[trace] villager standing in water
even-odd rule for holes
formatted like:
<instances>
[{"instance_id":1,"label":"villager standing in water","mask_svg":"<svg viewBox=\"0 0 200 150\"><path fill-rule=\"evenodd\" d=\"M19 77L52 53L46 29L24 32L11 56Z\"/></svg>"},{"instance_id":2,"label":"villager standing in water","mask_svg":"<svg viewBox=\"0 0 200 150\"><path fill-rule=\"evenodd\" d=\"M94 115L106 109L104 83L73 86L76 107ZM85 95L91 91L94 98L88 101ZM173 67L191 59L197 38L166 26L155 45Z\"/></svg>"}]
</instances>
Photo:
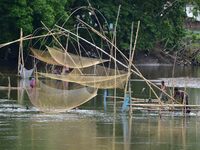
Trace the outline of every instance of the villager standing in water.
<instances>
[{"instance_id":1,"label":"villager standing in water","mask_svg":"<svg viewBox=\"0 0 200 150\"><path fill-rule=\"evenodd\" d=\"M167 92L167 89L164 81L161 81L161 90L160 99L165 102L168 101L167 97L165 93Z\"/></svg>"},{"instance_id":2,"label":"villager standing in water","mask_svg":"<svg viewBox=\"0 0 200 150\"><path fill-rule=\"evenodd\" d=\"M188 105L189 104L188 99L188 94L185 92L181 90L179 90L176 86L174 89L174 99L178 101L179 103ZM189 113L190 113L190 107L186 107L186 112Z\"/></svg>"}]
</instances>

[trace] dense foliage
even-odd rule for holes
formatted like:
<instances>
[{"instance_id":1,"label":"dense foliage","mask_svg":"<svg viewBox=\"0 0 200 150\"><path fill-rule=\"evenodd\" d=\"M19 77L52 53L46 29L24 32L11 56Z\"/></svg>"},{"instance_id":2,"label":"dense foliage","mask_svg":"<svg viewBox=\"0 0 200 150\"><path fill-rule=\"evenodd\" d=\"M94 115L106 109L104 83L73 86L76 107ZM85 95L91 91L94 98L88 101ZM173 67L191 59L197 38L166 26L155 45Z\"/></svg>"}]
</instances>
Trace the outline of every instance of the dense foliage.
<instances>
[{"instance_id":1,"label":"dense foliage","mask_svg":"<svg viewBox=\"0 0 200 150\"><path fill-rule=\"evenodd\" d=\"M59 16L67 16L67 12L66 12L64 7L67 1L68 0L14 0L10 1L6 0L1 0L0 3L0 34L1 32L0 38L0 42L6 42L17 38L19 35L20 28L23 28L24 33L27 35L27 34L31 34L36 28L41 27L41 21L43 21L46 25L51 26L61 17Z\"/></svg>"},{"instance_id":2,"label":"dense foliage","mask_svg":"<svg viewBox=\"0 0 200 150\"><path fill-rule=\"evenodd\" d=\"M140 19L141 23L137 48L141 50L146 50L151 51L157 47L174 48L178 48L180 40L184 35L184 31L183 26L186 15L185 10L185 6L187 3L191 3L195 4L196 10L199 10L200 0L175 0L171 1L167 0L125 0L127 1L121 0L81 0L83 1L77 0L14 0L10 1L6 0L0 0L0 43L7 42L18 38L20 29L22 27L25 35L30 34L37 28L42 26L41 21L45 23L49 27L53 26L57 21L64 22L68 15L75 9L81 6L92 6L101 12L106 19L106 22L104 19L100 19L100 22L104 28L104 30L108 30L109 33L113 32L111 26L115 24L117 13L120 4L121 6L119 20L117 28L117 41L118 47L125 50L129 48L130 35L131 31L131 25L134 21L134 31L136 31L137 21ZM82 11L84 10L78 12L79 15L88 17L88 11ZM71 21L68 27L72 27L77 23L74 17L74 21ZM97 22L96 18L92 18L93 23Z\"/></svg>"}]
</instances>

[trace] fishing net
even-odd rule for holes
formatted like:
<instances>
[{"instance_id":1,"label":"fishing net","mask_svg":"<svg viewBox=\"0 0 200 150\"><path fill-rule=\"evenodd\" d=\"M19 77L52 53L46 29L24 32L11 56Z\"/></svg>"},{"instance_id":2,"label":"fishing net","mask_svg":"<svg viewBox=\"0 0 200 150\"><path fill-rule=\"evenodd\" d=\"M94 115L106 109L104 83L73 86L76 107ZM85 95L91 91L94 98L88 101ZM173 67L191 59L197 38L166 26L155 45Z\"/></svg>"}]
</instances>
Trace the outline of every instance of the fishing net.
<instances>
[{"instance_id":1,"label":"fishing net","mask_svg":"<svg viewBox=\"0 0 200 150\"><path fill-rule=\"evenodd\" d=\"M127 72L123 70L115 69L104 67L106 66L94 65L96 66L92 66L85 68L75 69L77 68L73 69L74 70L70 73L75 74L82 74L89 75L104 76L112 76L117 75L126 74Z\"/></svg>"},{"instance_id":2,"label":"fishing net","mask_svg":"<svg viewBox=\"0 0 200 150\"><path fill-rule=\"evenodd\" d=\"M68 52L62 52L62 50L57 48L53 48L47 47L48 50L53 59L57 62L63 66L65 66L71 68L83 68L95 65L106 62L107 61L109 60L99 59L92 58L86 57L84 57L77 55L72 54Z\"/></svg>"},{"instance_id":3,"label":"fishing net","mask_svg":"<svg viewBox=\"0 0 200 150\"><path fill-rule=\"evenodd\" d=\"M59 63L54 60L51 56L48 51L42 51L37 49L31 48L31 50L34 55L34 57L41 61L42 61L48 64L57 65L61 65Z\"/></svg>"},{"instance_id":4,"label":"fishing net","mask_svg":"<svg viewBox=\"0 0 200 150\"><path fill-rule=\"evenodd\" d=\"M60 74L42 73L38 73L41 75L49 78L63 81L72 82L87 86L102 89L120 88L124 88L125 83L127 79L128 73L127 73L123 71L115 71L114 69L106 68L102 66L93 66L94 67L85 68L78 70L79 69L74 69L71 73L67 74ZM116 75L113 74L117 73L116 74ZM93 68L95 67L95 69Z\"/></svg>"},{"instance_id":5,"label":"fishing net","mask_svg":"<svg viewBox=\"0 0 200 150\"><path fill-rule=\"evenodd\" d=\"M65 82L55 81L55 83L49 85L44 83L40 81L38 81L35 88L27 89L27 91L28 95L32 104L40 110L44 112L49 112L47 113L56 112L64 112L67 110L69 110L77 107L88 101L97 95L97 89L87 87L79 86L67 85L66 87L65 83L66 84ZM65 85L65 86L60 86L61 84Z\"/></svg>"},{"instance_id":6,"label":"fishing net","mask_svg":"<svg viewBox=\"0 0 200 150\"><path fill-rule=\"evenodd\" d=\"M77 83L86 86L103 89L120 88L124 88L125 82L126 82L128 73L124 71L107 68L103 66L98 65L96 64L102 63L107 61L108 60L101 59L97 59L85 57L83 57L66 52L62 52L61 49L47 47L48 51L44 52L35 49L31 49L36 58L49 64L59 65L62 66L66 66L70 68L74 68L72 72L68 74L61 74L63 75L58 74L44 73L39 73L43 76L53 79L69 82Z\"/></svg>"}]
</instances>

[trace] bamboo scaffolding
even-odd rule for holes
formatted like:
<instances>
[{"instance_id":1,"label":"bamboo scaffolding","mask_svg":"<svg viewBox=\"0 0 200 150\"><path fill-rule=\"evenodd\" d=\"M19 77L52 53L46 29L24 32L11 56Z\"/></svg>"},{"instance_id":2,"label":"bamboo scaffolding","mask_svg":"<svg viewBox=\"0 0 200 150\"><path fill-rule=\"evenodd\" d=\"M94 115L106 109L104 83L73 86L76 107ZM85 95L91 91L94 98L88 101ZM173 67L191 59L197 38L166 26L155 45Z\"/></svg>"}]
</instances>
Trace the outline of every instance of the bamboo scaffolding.
<instances>
[{"instance_id":1,"label":"bamboo scaffolding","mask_svg":"<svg viewBox=\"0 0 200 150\"><path fill-rule=\"evenodd\" d=\"M136 74L136 75L140 77L146 82L153 92L158 99L159 99L159 98L155 92L151 87L150 84L154 86L156 88L160 90L160 88L148 80L143 77L143 76L134 64L132 64L132 65L137 72L136 72L133 70L131 70L132 72ZM113 46L115 46L115 45L108 40L106 36L103 35L95 29L83 21L84 20L78 19L79 21L88 27L95 33L103 39L107 41L107 42ZM128 58L116 47L116 51L117 49L118 51L123 57L124 58L128 61ZM174 100L174 98L170 96L170 95L165 92L164 92L165 94L173 100ZM58 28L60 27L56 25Z\"/></svg>"},{"instance_id":2,"label":"bamboo scaffolding","mask_svg":"<svg viewBox=\"0 0 200 150\"><path fill-rule=\"evenodd\" d=\"M154 104L148 103L150 104L132 104L132 106L139 107L159 107L157 108L162 107L160 108L164 107L162 108L169 107L178 107L182 108L185 107L185 104ZM200 105L186 105L186 107L200 107Z\"/></svg>"},{"instance_id":3,"label":"bamboo scaffolding","mask_svg":"<svg viewBox=\"0 0 200 150\"><path fill-rule=\"evenodd\" d=\"M64 33L62 32L52 33L53 32L43 35L38 36L30 37L31 35L26 36L17 40L3 44L0 45L0 49L2 47L13 43L18 42L21 40L29 40L33 39L38 38L49 36L60 34ZM61 29L66 31L71 34L78 37L84 41L88 43L96 48L100 50L105 54L109 56L110 56L109 54L100 48L86 40L75 34L70 31L63 28L57 25L54 25ZM150 84L157 88L157 89L161 89L160 88L146 79L142 76L142 74L135 71L131 69L131 71L143 79L148 83L148 85ZM126 68L128 67L119 61L112 57L110 57L114 60ZM114 44L114 46L116 49L117 50L121 53L123 57L127 59L125 55L124 57L124 55ZM159 99L159 98L155 92L152 88L153 87L150 87L157 98ZM111 42L105 37L102 38L107 40L105 41ZM170 97L166 92L165 94ZM132 64L132 65L134 68L136 67ZM98 35L99 35L103 36L99 33ZM113 45L112 42L111 44ZM95 29L94 30L95 32Z\"/></svg>"},{"instance_id":4,"label":"bamboo scaffolding","mask_svg":"<svg viewBox=\"0 0 200 150\"><path fill-rule=\"evenodd\" d=\"M144 80L148 85L148 87L149 85L151 89L157 98L159 99L159 98L156 93L151 86L152 85L158 89L160 90L160 88L146 79L147 78L144 78L137 68L136 69L135 65L132 64L132 66L137 70L135 71L131 69L131 71L143 79L144 79ZM42 37L51 36L57 34L62 34L62 32L54 33L51 32L45 35L37 36L29 38L28 37L32 35L30 35L25 38L19 39L20 40L15 40L15 41L4 44L1 44L0 47L11 44L11 43L18 42L18 41L23 39L24 40L32 39ZM94 29L95 28L90 27L92 30L93 31L98 35L102 37L102 39L106 40L109 44L110 41L103 35ZM127 59L125 55L124 57L124 55L115 45L114 46L112 42L111 45L115 47L117 51L118 50L120 53L120 55L121 53L123 57ZM73 34L84 41L86 41L88 44L88 41L84 39L79 36L78 36L75 34ZM111 56L104 51L104 50L100 49L102 52L107 55L109 56ZM116 62L120 63L122 66L127 66L125 65L124 64L117 60ZM58 27L60 26L54 25L56 26L63 30L64 28L62 27ZM68 30L64 30L66 31L71 34L73 33ZM95 48L99 49L100 48L97 48L98 47L93 45ZM166 92L165 94L170 97ZM85 24L87 24L83 22L83 21L81 22ZM84 7L82 8L86 8L88 7ZM170 98L174 100L172 97ZM76 12L78 10L77 8ZM113 59L116 60L116 58ZM81 9L80 7L79 9ZM88 24L87 26L89 26Z\"/></svg>"},{"instance_id":5,"label":"bamboo scaffolding","mask_svg":"<svg viewBox=\"0 0 200 150\"><path fill-rule=\"evenodd\" d=\"M132 65L136 71L135 72L132 68L131 71L132 72L144 80L153 92L155 96L159 99L158 95L156 93L151 86L151 85L158 89L159 90L161 90L158 86L148 80L144 77L133 63L132 64ZM93 46L97 49L98 49L104 53L105 54L109 56L115 61L116 60L116 62L117 62L124 67L128 69L128 67L126 65L119 61L115 59L115 58L111 56L106 52L97 46L93 44L85 39L79 36L79 37L81 39L92 46ZM114 44L108 40L107 37L104 36L95 29L83 21L79 19L78 20L80 21L85 25L90 28L93 32L100 36L101 38L105 40L113 46L114 46L116 45L112 45ZM54 25L65 32L69 33L75 36L77 36L79 35L77 35L72 32L57 25ZM122 56L128 61L128 58L116 47L115 47ZM163 92L165 94L173 100L175 101L175 99L168 94L169 93Z\"/></svg>"},{"instance_id":6,"label":"bamboo scaffolding","mask_svg":"<svg viewBox=\"0 0 200 150\"><path fill-rule=\"evenodd\" d=\"M125 90L126 93L129 78L131 73L133 73L135 74L144 80L153 92L157 99L156 100L156 101L158 104L147 103L149 104L141 104L146 102L145 100L140 102L137 98L131 98L135 103L130 105L132 106L130 107L149 107L153 108L156 107L160 110L163 108L168 107L175 108L173 107L184 108L186 109L188 107L192 107L192 108L196 107L200 107L200 105L186 105L185 103L183 104L163 104L158 96L152 87L152 86L160 90L160 88L156 85L144 77L133 63L130 63L133 60L134 52L136 48L136 44L139 28L139 24L138 27L133 50L132 55L133 56L128 59L117 47L116 44L116 34L115 32L113 37L115 38L114 42L110 42L105 35L103 35L93 28L81 20L79 18L79 21L85 25L85 24L95 33L100 36L114 47L116 51L115 52L115 56L113 56L109 54L105 51L92 43L81 37L77 34L75 34L72 32L57 25L54 25L63 31L53 33L52 30L50 30L43 24L46 29L47 29L49 33L44 35L31 37L31 35L25 36L26 37L21 36L19 40L17 40L3 44L0 45L0 48L7 45L17 42L21 42L24 40L28 40L43 37L49 36L53 36L53 37L64 50L64 48L58 41L54 35L61 34L63 34L64 32L68 32L66 33L71 34L77 37L77 39L80 39L93 46L97 49L101 51L115 61L115 69L116 67L116 62L120 64L127 69L128 69L128 72L130 72L127 78L127 84ZM126 59L128 60L130 64L127 66L116 58L116 52L119 51L122 56ZM112 98L117 98L122 99L125 97L117 97L115 92L114 96L106 96ZM174 98L170 95L165 92L162 92L172 99L172 102L175 102ZM0 89L5 89L7 88L12 89L12 87L0 87ZM15 88L18 89L18 87L13 87L15 90ZM132 66L135 70L131 69ZM137 103L141 103L139 104L137 104ZM118 21L118 16L117 19ZM116 33L116 28L115 31ZM132 34L131 37L132 39Z\"/></svg>"},{"instance_id":7,"label":"bamboo scaffolding","mask_svg":"<svg viewBox=\"0 0 200 150\"><path fill-rule=\"evenodd\" d=\"M157 109L153 108L155 109L151 108L139 107L135 107L133 111L135 110L139 111L137 110L144 111L148 111L149 112L150 111L155 112L160 110L158 109ZM165 112L167 113L165 114L169 114L169 112L182 112L181 108L179 109L161 109L162 115L164 111ZM191 109L192 112L199 112L200 111L200 107L199 109ZM187 113L182 113L185 115L183 116L187 115Z\"/></svg>"},{"instance_id":8,"label":"bamboo scaffolding","mask_svg":"<svg viewBox=\"0 0 200 150\"><path fill-rule=\"evenodd\" d=\"M57 25L54 25L57 27L63 30L63 32L66 32L77 37L78 37L85 42L91 45L92 46L93 46L97 49L101 51L115 61L124 67L128 69L127 65L126 65L120 61L116 59L105 51L100 48L87 40L79 36L72 32ZM131 68L131 72L132 72L144 80L153 92L157 99L160 99L154 90L151 86L152 85L158 89L161 90L158 86L147 80L139 71L132 62L132 66L137 70L137 72L132 69ZM127 59L125 55L119 50L118 50L122 56L126 58ZM170 97L170 98L174 100L174 98L170 96L170 95L165 92L166 95ZM118 49L117 46L116 49ZM104 38L106 39L105 36ZM110 42L109 39L108 41ZM114 43L109 43L112 44Z\"/></svg>"},{"instance_id":9,"label":"bamboo scaffolding","mask_svg":"<svg viewBox=\"0 0 200 150\"><path fill-rule=\"evenodd\" d=\"M137 98L132 97L131 100L135 101L144 102L148 102L146 101L150 99ZM107 98L112 98L116 97L118 99L122 99L123 101L124 97L120 96L107 96ZM151 99L151 102L160 102L156 99Z\"/></svg>"}]
</instances>

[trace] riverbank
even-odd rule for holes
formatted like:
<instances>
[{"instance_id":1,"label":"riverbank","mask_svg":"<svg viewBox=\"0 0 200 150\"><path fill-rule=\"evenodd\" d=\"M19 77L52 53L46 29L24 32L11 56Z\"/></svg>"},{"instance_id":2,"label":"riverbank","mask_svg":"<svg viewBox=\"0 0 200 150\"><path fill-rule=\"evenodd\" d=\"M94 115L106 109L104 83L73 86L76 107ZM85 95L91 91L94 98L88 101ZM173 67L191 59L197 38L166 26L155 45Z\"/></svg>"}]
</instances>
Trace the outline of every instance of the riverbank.
<instances>
[{"instance_id":1,"label":"riverbank","mask_svg":"<svg viewBox=\"0 0 200 150\"><path fill-rule=\"evenodd\" d=\"M170 54L166 52L162 51L153 51L152 53L138 52L135 54L134 61L135 64L146 65L174 65L174 62L176 65L187 66L191 66L189 65L196 66L200 66L200 62L195 59L191 59L189 56L181 55L176 55Z\"/></svg>"},{"instance_id":2,"label":"riverbank","mask_svg":"<svg viewBox=\"0 0 200 150\"><path fill-rule=\"evenodd\" d=\"M161 53L148 53L148 54L143 52L139 52L135 54L134 61L135 64L148 65L172 65L174 62L174 58L173 60L172 56L168 56Z\"/></svg>"}]
</instances>

